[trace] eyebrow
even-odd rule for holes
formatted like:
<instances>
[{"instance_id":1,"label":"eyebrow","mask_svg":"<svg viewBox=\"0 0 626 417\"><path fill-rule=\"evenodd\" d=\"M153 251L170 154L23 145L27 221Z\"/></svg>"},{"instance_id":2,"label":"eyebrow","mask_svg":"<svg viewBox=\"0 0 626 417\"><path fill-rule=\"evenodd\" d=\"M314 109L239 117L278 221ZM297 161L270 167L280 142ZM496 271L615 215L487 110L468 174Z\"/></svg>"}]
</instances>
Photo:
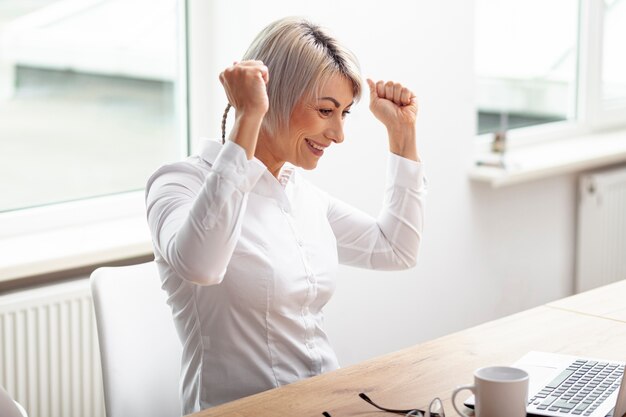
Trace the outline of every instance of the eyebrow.
<instances>
[{"instance_id":1,"label":"eyebrow","mask_svg":"<svg viewBox=\"0 0 626 417\"><path fill-rule=\"evenodd\" d=\"M327 100L332 101L336 108L340 108L340 104L335 98L331 97L322 97L317 100ZM354 104L354 101L352 101L347 107L349 107Z\"/></svg>"}]
</instances>

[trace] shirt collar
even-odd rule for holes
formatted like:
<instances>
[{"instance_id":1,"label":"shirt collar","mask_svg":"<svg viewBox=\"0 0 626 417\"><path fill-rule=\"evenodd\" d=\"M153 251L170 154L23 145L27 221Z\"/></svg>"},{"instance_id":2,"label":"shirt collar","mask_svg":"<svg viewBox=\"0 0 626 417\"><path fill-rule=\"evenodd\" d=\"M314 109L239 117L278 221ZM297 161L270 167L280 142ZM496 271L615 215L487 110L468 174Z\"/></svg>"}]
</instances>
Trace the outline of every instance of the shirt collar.
<instances>
[{"instance_id":1,"label":"shirt collar","mask_svg":"<svg viewBox=\"0 0 626 417\"><path fill-rule=\"evenodd\" d=\"M285 163L282 168L278 178L279 183L284 187L286 187L288 183L296 183L297 175L297 170L295 166L289 163Z\"/></svg>"},{"instance_id":2,"label":"shirt collar","mask_svg":"<svg viewBox=\"0 0 626 417\"><path fill-rule=\"evenodd\" d=\"M200 153L199 156L211 165L213 165L217 157L223 146L223 144L214 139L203 139ZM296 184L297 174L297 170L295 166L289 163L285 163L282 168L278 178L279 183L285 188L289 182ZM268 170L264 175L265 176L269 175L273 179L272 175Z\"/></svg>"}]
</instances>

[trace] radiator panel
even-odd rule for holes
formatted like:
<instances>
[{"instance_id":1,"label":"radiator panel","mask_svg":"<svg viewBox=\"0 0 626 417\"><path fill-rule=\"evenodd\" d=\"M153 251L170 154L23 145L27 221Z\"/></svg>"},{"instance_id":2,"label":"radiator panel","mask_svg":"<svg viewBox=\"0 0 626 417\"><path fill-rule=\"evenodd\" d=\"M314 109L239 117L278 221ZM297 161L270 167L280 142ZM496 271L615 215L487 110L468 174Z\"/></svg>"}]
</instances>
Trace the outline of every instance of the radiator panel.
<instances>
[{"instance_id":1,"label":"radiator panel","mask_svg":"<svg viewBox=\"0 0 626 417\"><path fill-rule=\"evenodd\" d=\"M100 360L88 278L0 296L0 382L13 397L25 407L30 417L105 417Z\"/></svg>"},{"instance_id":2,"label":"radiator panel","mask_svg":"<svg viewBox=\"0 0 626 417\"><path fill-rule=\"evenodd\" d=\"M578 228L577 237L576 288L577 292L588 290L599 286L626 279L626 168L618 168L585 175L581 177L579 185Z\"/></svg>"}]
</instances>

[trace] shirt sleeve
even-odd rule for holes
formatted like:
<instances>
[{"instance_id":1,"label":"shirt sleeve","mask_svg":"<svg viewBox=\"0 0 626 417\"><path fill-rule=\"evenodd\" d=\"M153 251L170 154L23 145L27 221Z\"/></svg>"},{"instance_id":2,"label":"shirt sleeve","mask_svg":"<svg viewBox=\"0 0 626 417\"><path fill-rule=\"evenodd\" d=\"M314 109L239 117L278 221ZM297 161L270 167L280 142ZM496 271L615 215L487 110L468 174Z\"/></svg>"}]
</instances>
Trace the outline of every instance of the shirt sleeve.
<instances>
[{"instance_id":1,"label":"shirt sleeve","mask_svg":"<svg viewBox=\"0 0 626 417\"><path fill-rule=\"evenodd\" d=\"M330 198L328 209L328 218L337 240L339 261L344 264L372 269L389 270L405 269L415 266L423 227L423 201L426 191L422 168L422 164L390 153L388 167L384 203L377 219L336 199Z\"/></svg>"},{"instance_id":2,"label":"shirt sleeve","mask_svg":"<svg viewBox=\"0 0 626 417\"><path fill-rule=\"evenodd\" d=\"M255 159L248 161L244 149L230 140L221 149L209 173L187 162L178 163L162 167L149 179L146 191L147 218L155 249L182 279L202 285L212 285L221 282L241 232L241 227L249 193L264 172L265 166L259 161Z\"/></svg>"}]
</instances>

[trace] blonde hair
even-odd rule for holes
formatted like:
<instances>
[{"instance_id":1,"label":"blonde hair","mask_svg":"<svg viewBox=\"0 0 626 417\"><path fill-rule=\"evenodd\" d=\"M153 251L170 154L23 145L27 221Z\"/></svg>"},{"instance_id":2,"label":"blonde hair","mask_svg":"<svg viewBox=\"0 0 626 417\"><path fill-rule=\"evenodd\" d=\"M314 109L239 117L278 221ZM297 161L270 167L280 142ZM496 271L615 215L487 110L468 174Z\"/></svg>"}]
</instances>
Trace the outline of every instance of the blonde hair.
<instances>
[{"instance_id":1,"label":"blonde hair","mask_svg":"<svg viewBox=\"0 0 626 417\"><path fill-rule=\"evenodd\" d=\"M290 117L294 107L300 100L316 97L324 84L331 76L340 75L351 81L355 102L361 97L362 82L358 60L354 54L329 35L326 30L302 18L289 17L275 21L263 29L256 37L244 55L243 60L260 60L268 67L269 79L267 90L269 101L269 109L264 119L262 127L268 134L275 134L288 126ZM225 122L230 105L226 108L222 121L222 139L225 139Z\"/></svg>"}]
</instances>

